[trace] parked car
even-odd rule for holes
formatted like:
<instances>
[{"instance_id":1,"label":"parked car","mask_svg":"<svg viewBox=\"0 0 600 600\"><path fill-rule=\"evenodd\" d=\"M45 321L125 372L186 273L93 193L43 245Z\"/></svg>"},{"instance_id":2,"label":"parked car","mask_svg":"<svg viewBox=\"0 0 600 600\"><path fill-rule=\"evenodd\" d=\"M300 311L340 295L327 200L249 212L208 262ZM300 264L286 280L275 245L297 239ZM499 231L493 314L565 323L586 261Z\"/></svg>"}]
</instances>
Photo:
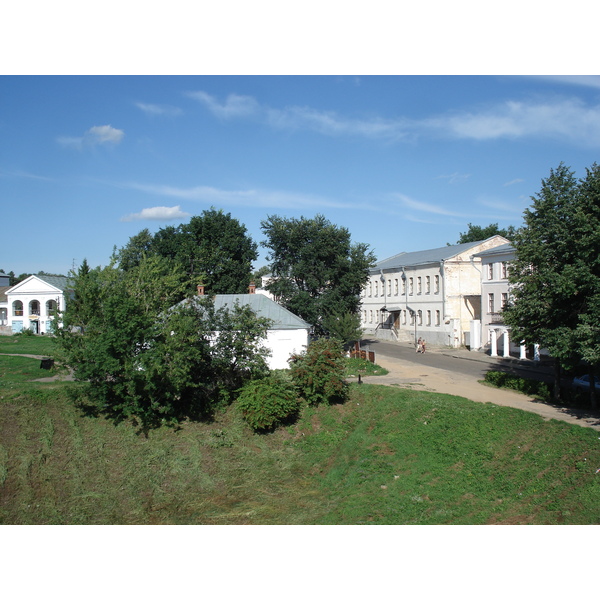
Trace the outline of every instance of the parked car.
<instances>
[{"instance_id":1,"label":"parked car","mask_svg":"<svg viewBox=\"0 0 600 600\"><path fill-rule=\"evenodd\" d=\"M589 389L590 385L590 376L587 374L574 378L573 382L573 386L578 388ZM594 388L600 391L600 377L595 376L594 381Z\"/></svg>"}]
</instances>

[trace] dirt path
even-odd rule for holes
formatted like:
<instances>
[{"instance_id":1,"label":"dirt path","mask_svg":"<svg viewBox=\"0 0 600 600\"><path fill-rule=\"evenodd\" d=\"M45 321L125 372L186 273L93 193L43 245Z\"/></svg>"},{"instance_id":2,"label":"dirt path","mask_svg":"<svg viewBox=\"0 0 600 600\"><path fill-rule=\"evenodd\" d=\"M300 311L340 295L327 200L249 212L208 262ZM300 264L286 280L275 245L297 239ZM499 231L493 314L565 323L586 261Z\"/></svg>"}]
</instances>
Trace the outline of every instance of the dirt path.
<instances>
[{"instance_id":1,"label":"dirt path","mask_svg":"<svg viewBox=\"0 0 600 600\"><path fill-rule=\"evenodd\" d=\"M592 428L600 432L600 415L580 410L553 406L539 402L525 395L507 390L490 387L479 383L476 378L458 373L426 366L415 365L411 362L399 359L386 357L379 354L376 362L388 370L389 374L385 376L364 377L363 382L369 383L389 385L427 391L431 391L459 396L478 402L489 402L494 404L516 408L538 414L547 420L554 419L561 420L574 424Z\"/></svg>"}]
</instances>

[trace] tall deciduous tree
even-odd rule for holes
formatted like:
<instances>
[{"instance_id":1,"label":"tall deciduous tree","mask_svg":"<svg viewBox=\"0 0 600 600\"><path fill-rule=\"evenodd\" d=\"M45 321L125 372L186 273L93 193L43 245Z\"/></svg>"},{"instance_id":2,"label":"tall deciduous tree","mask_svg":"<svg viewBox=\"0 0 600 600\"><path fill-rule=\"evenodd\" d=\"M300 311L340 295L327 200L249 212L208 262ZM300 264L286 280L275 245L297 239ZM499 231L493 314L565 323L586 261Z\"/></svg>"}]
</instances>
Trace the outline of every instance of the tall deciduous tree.
<instances>
[{"instance_id":1,"label":"tall deciduous tree","mask_svg":"<svg viewBox=\"0 0 600 600\"><path fill-rule=\"evenodd\" d=\"M368 270L376 261L367 244L352 242L349 231L345 228L334 225L321 214L311 218L285 218L278 216L269 216L261 225L267 239L262 243L269 251L270 268L273 279L267 287L284 306L314 326L318 334L327 332L325 321L327 315L355 314L358 310L361 290L368 278Z\"/></svg>"},{"instance_id":2,"label":"tall deciduous tree","mask_svg":"<svg viewBox=\"0 0 600 600\"><path fill-rule=\"evenodd\" d=\"M511 241L516 233L515 227L511 225L504 229L499 228L498 223L491 224L484 227L477 225L473 225L469 222L467 232L461 232L459 239L456 243L459 244L485 240L496 235L500 235Z\"/></svg>"},{"instance_id":3,"label":"tall deciduous tree","mask_svg":"<svg viewBox=\"0 0 600 600\"><path fill-rule=\"evenodd\" d=\"M510 281L512 285L512 301L505 311L507 323L511 325L514 335L528 343L537 343L546 348L556 360L555 394L559 393L559 369L572 367L582 360L587 360L593 367L600 362L599 342L600 338L600 304L597 297L600 292L600 232L600 175L596 166L589 170L586 180L578 182L570 169L561 163L542 183L541 190L532 198L533 204L524 214L525 226L518 231L513 242L517 256L510 270Z\"/></svg>"},{"instance_id":4,"label":"tall deciduous tree","mask_svg":"<svg viewBox=\"0 0 600 600\"><path fill-rule=\"evenodd\" d=\"M247 233L246 227L228 213L213 208L205 211L199 216L192 217L190 221L177 227L169 226L161 229L152 236L146 229L131 238L126 246L118 252L120 266L125 270L137 266L144 255L159 255L178 265L188 277L188 291L192 291L199 282L203 283L209 292L214 294L246 292L252 276L252 264L258 258L257 245Z\"/></svg>"}]
</instances>

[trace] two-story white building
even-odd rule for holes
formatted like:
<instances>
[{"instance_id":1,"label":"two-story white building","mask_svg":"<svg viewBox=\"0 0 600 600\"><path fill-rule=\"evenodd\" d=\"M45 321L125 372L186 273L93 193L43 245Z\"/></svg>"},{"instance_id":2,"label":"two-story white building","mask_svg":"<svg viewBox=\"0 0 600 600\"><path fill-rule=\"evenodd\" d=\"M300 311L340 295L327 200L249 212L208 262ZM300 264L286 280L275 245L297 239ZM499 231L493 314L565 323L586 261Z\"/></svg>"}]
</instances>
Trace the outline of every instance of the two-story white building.
<instances>
[{"instance_id":1,"label":"two-story white building","mask_svg":"<svg viewBox=\"0 0 600 600\"><path fill-rule=\"evenodd\" d=\"M65 276L50 276L32 275L6 291L7 305L7 323L10 331L15 334L28 328L37 334L50 333L54 310L65 311L65 297L68 280Z\"/></svg>"},{"instance_id":2,"label":"two-story white building","mask_svg":"<svg viewBox=\"0 0 600 600\"><path fill-rule=\"evenodd\" d=\"M361 294L361 323L365 335L390 340L415 342L422 337L427 343L455 347L470 345L471 321L480 319L481 305L481 259L475 255L485 250L506 244L509 240L497 235L486 240L420 251L399 254L379 262L370 271L369 280Z\"/></svg>"}]
</instances>

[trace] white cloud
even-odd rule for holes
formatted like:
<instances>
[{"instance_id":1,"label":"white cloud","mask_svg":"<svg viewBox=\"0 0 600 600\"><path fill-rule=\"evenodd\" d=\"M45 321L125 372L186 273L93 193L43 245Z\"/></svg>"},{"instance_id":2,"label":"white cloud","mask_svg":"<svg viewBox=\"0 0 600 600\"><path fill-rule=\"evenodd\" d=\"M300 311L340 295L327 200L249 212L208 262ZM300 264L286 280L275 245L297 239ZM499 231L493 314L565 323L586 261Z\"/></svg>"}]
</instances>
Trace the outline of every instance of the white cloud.
<instances>
[{"instance_id":1,"label":"white cloud","mask_svg":"<svg viewBox=\"0 0 600 600\"><path fill-rule=\"evenodd\" d=\"M504 187L510 186L516 184L523 182L524 180L520 178L516 178L503 184Z\"/></svg>"},{"instance_id":2,"label":"white cloud","mask_svg":"<svg viewBox=\"0 0 600 600\"><path fill-rule=\"evenodd\" d=\"M399 201L404 207L421 212L440 215L456 217L461 217L466 216L459 213L454 212L442 207L432 204L412 199L405 195L400 193L396 193L391 196Z\"/></svg>"},{"instance_id":3,"label":"white cloud","mask_svg":"<svg viewBox=\"0 0 600 600\"><path fill-rule=\"evenodd\" d=\"M227 118L244 117L249 116L259 112L260 107L257 101L253 97L233 94L229 95L224 103L220 103L212 96L202 91L188 92L187 96L196 100L203 104L215 115L220 118Z\"/></svg>"},{"instance_id":4,"label":"white cloud","mask_svg":"<svg viewBox=\"0 0 600 600\"><path fill-rule=\"evenodd\" d=\"M267 124L277 129L308 130L325 135L350 135L396 141L403 139L413 139L417 136L448 136L453 138L479 140L534 138L546 139L553 138L577 144L600 145L600 105L590 106L578 98L518 101L508 101L482 109L444 114L421 119L411 119L406 117L388 118L350 118L331 111L325 111L306 106L292 106L277 108L262 105L253 97L230 94L223 103L202 90L186 94L203 104L215 115L221 118L248 117L260 118ZM585 78L585 85L600 85L600 79Z\"/></svg>"},{"instance_id":5,"label":"white cloud","mask_svg":"<svg viewBox=\"0 0 600 600\"><path fill-rule=\"evenodd\" d=\"M64 136L57 138L57 142L63 146L81 150L87 147L92 147L98 145L116 145L120 143L125 135L124 131L114 128L110 125L104 125L102 126L94 126L87 130L82 137L68 137Z\"/></svg>"},{"instance_id":6,"label":"white cloud","mask_svg":"<svg viewBox=\"0 0 600 600\"><path fill-rule=\"evenodd\" d=\"M179 205L178 206L168 207L160 206L149 208L144 208L140 213L133 213L125 216L120 219L121 221L128 222L142 220L157 220L162 221L180 219L190 216L190 214L182 211Z\"/></svg>"},{"instance_id":7,"label":"white cloud","mask_svg":"<svg viewBox=\"0 0 600 600\"><path fill-rule=\"evenodd\" d=\"M432 131L437 131L461 139L490 140L503 138L514 139L529 137L562 139L578 144L596 145L600 144L600 106L587 106L578 98L560 100L528 102L509 101L479 112L466 112L428 119L422 122L423 127Z\"/></svg>"},{"instance_id":8,"label":"white cloud","mask_svg":"<svg viewBox=\"0 0 600 600\"><path fill-rule=\"evenodd\" d=\"M321 208L325 207L334 208L365 208L365 207L333 200L320 196L275 190L254 189L238 190L225 190L207 186L197 186L189 188L183 188L165 185L153 185L134 183L127 183L127 187L155 195L172 197L201 202L208 204L258 207L269 208Z\"/></svg>"},{"instance_id":9,"label":"white cloud","mask_svg":"<svg viewBox=\"0 0 600 600\"><path fill-rule=\"evenodd\" d=\"M135 106L142 110L145 114L153 116L178 116L184 113L180 108L172 106L151 104L136 102Z\"/></svg>"},{"instance_id":10,"label":"white cloud","mask_svg":"<svg viewBox=\"0 0 600 600\"><path fill-rule=\"evenodd\" d=\"M457 172L449 175L441 175L436 178L439 179L448 179L448 183L451 184L462 182L467 180L471 175L469 174L461 174Z\"/></svg>"}]
</instances>

